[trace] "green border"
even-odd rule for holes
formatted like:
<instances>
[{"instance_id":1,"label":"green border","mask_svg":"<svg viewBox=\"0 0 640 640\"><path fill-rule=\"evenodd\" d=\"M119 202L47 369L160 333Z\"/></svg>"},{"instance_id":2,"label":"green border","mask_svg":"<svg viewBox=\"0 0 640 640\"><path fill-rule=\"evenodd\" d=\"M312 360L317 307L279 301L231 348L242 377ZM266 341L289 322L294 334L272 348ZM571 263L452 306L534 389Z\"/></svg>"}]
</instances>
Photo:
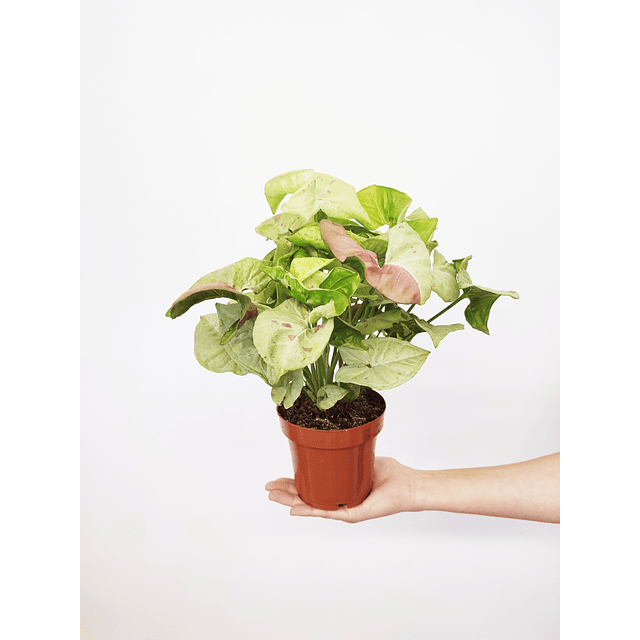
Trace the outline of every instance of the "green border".
<instances>
[{"instance_id":1,"label":"green border","mask_svg":"<svg viewBox=\"0 0 640 640\"><path fill-rule=\"evenodd\" d=\"M79 339L79 95L79 3L58 0L54 2L4 3L0 20L3 73L2 187L1 191L3 290L6 311L3 315L3 404L5 419L2 429L3 581L6 588L1 627L4 638L77 638L79 623Z\"/></svg>"},{"instance_id":2,"label":"green border","mask_svg":"<svg viewBox=\"0 0 640 640\"><path fill-rule=\"evenodd\" d=\"M619 300L633 299L637 236L629 226L638 218L638 122L640 110L638 83L638 29L640 14L638 2L562 1L561 6L561 134L562 340L562 462L561 623L562 639L625 638L637 634L635 565L636 561L637 454L638 410L632 406L638 395L638 372L631 361L628 372L621 365L637 358L637 340L633 339L635 315L619 307Z\"/></svg>"}]
</instances>

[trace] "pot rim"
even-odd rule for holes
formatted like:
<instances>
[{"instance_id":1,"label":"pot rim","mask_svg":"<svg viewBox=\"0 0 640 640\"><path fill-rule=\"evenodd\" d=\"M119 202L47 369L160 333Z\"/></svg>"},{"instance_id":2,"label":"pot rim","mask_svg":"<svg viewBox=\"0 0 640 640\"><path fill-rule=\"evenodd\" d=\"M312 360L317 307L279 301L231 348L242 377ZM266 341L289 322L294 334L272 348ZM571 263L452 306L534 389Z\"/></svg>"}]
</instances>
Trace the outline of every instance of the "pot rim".
<instances>
[{"instance_id":1,"label":"pot rim","mask_svg":"<svg viewBox=\"0 0 640 640\"><path fill-rule=\"evenodd\" d=\"M280 413L280 404L276 408L282 431L287 438L298 445L321 449L339 449L355 447L378 435L383 426L383 421L386 410L386 403L381 395L374 390L377 395L384 401L384 407L382 413L374 419L364 424L346 429L326 430L300 426L286 420Z\"/></svg>"}]
</instances>

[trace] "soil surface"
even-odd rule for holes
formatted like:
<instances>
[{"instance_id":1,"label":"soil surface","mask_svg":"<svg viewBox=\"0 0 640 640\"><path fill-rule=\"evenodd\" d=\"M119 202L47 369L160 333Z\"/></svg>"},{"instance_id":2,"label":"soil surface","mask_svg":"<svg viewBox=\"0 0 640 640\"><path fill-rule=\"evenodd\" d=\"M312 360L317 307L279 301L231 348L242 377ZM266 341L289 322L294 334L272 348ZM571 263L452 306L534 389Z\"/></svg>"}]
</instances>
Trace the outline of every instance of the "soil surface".
<instances>
[{"instance_id":1,"label":"soil surface","mask_svg":"<svg viewBox=\"0 0 640 640\"><path fill-rule=\"evenodd\" d=\"M370 389L363 389L357 399L351 402L339 401L331 408L327 410L320 410L302 393L291 408L285 409L281 404L278 408L281 416L291 423L299 426L321 430L342 430L347 429L365 424L377 418L385 409L385 403L381 396Z\"/></svg>"}]
</instances>

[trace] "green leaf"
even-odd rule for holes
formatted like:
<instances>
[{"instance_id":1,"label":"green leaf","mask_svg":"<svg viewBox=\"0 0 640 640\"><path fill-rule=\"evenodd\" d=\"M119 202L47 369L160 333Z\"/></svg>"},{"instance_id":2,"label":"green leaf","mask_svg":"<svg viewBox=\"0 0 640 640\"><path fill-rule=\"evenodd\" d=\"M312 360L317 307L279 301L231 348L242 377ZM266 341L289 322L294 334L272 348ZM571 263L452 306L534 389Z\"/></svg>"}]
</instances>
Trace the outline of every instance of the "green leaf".
<instances>
[{"instance_id":1,"label":"green leaf","mask_svg":"<svg viewBox=\"0 0 640 640\"><path fill-rule=\"evenodd\" d=\"M319 224L316 223L310 224L296 231L293 235L289 236L288 240L299 247L313 247L316 249L329 253L329 248L328 246L322 237Z\"/></svg>"},{"instance_id":2,"label":"green leaf","mask_svg":"<svg viewBox=\"0 0 640 640\"><path fill-rule=\"evenodd\" d=\"M464 329L464 325L459 323L448 325L433 325L413 315L414 319L419 328L428 333L432 341L435 349L437 348L442 339L450 333L456 331Z\"/></svg>"},{"instance_id":3,"label":"green leaf","mask_svg":"<svg viewBox=\"0 0 640 640\"><path fill-rule=\"evenodd\" d=\"M356 324L356 329L363 335L369 335L377 331L385 330L390 328L401 321L405 312L399 308L395 308L375 315L370 318L361 321Z\"/></svg>"},{"instance_id":4,"label":"green leaf","mask_svg":"<svg viewBox=\"0 0 640 640\"><path fill-rule=\"evenodd\" d=\"M321 288L340 292L350 299L354 294L361 281L359 274L350 269L339 266L332 269L325 279L321 283Z\"/></svg>"},{"instance_id":5,"label":"green leaf","mask_svg":"<svg viewBox=\"0 0 640 640\"><path fill-rule=\"evenodd\" d=\"M419 289L419 300L414 298L409 299L395 300L399 302L409 302L423 304L429 297L434 284L431 267L431 259L427 248L417 232L412 229L410 225L403 223L390 228L388 232L389 242L383 269L388 266L396 266L408 272L414 279ZM394 299L385 289L384 294Z\"/></svg>"},{"instance_id":6,"label":"green leaf","mask_svg":"<svg viewBox=\"0 0 640 640\"><path fill-rule=\"evenodd\" d=\"M247 371L233 360L229 355L225 346L220 344L221 337L216 313L202 316L195 329L195 341L194 350L195 356L199 364L210 371L218 373L231 372L237 375L246 375Z\"/></svg>"},{"instance_id":7,"label":"green leaf","mask_svg":"<svg viewBox=\"0 0 640 640\"><path fill-rule=\"evenodd\" d=\"M464 312L465 317L468 323L475 329L489 335L488 324L489 314L492 306L499 297L504 296L508 296L514 299L519 299L519 294L514 291L505 291L495 290L471 285L463 289L470 301Z\"/></svg>"},{"instance_id":8,"label":"green leaf","mask_svg":"<svg viewBox=\"0 0 640 640\"><path fill-rule=\"evenodd\" d=\"M367 338L364 342L368 347L367 351L358 350L344 346L339 348L340 354L346 365L340 368L335 375L335 381L342 383L353 383L379 390L391 389L405 383L415 375L424 363L430 352L405 341L393 338Z\"/></svg>"},{"instance_id":9,"label":"green leaf","mask_svg":"<svg viewBox=\"0 0 640 640\"><path fill-rule=\"evenodd\" d=\"M329 384L320 388L318 392L316 405L322 410L327 410L334 406L338 401L344 398L350 393L349 389L338 386L337 385Z\"/></svg>"},{"instance_id":10,"label":"green leaf","mask_svg":"<svg viewBox=\"0 0 640 640\"><path fill-rule=\"evenodd\" d=\"M384 233L384 236L374 236L358 240L362 247L370 251L373 251L377 255L379 260L385 256L388 248L388 239Z\"/></svg>"},{"instance_id":11,"label":"green leaf","mask_svg":"<svg viewBox=\"0 0 640 640\"><path fill-rule=\"evenodd\" d=\"M301 215L291 212L277 214L265 220L254 229L258 234L275 241L285 238L308 223L309 219Z\"/></svg>"},{"instance_id":12,"label":"green leaf","mask_svg":"<svg viewBox=\"0 0 640 640\"><path fill-rule=\"evenodd\" d=\"M443 255L434 249L432 253L433 257L433 264L431 276L432 278L432 287L439 297L446 302L451 302L457 298L459 294L459 287L456 278L456 270L453 264L447 262Z\"/></svg>"},{"instance_id":13,"label":"green leaf","mask_svg":"<svg viewBox=\"0 0 640 640\"><path fill-rule=\"evenodd\" d=\"M328 318L337 315L341 315L346 309L349 304L349 298L343 293L337 290L330 290L323 288L308 288L290 273L283 268L279 267L263 267L264 271L272 278L285 287L288 294L296 300L313 308L321 308L321 311L316 312L315 317L311 320L312 322L322 317Z\"/></svg>"},{"instance_id":14,"label":"green leaf","mask_svg":"<svg viewBox=\"0 0 640 640\"><path fill-rule=\"evenodd\" d=\"M240 292L251 296L258 292L268 284L269 280L261 270L261 266L265 263L261 260L250 257L243 259L208 274L199 279L193 286L198 286L202 284L217 283L225 283L233 287Z\"/></svg>"},{"instance_id":15,"label":"green leaf","mask_svg":"<svg viewBox=\"0 0 640 640\"><path fill-rule=\"evenodd\" d=\"M293 258L290 267L290 271L293 276L302 282L318 271L326 269L333 264L337 264L336 260L332 258L327 259L314 257Z\"/></svg>"},{"instance_id":16,"label":"green leaf","mask_svg":"<svg viewBox=\"0 0 640 640\"><path fill-rule=\"evenodd\" d=\"M314 177L300 187L281 208L282 214L294 214L305 220L305 224L311 221L317 212L321 210L329 216L345 221L355 220L369 229L372 223L366 211L359 202L354 188L350 185L329 175L316 173Z\"/></svg>"},{"instance_id":17,"label":"green leaf","mask_svg":"<svg viewBox=\"0 0 640 640\"><path fill-rule=\"evenodd\" d=\"M271 209L274 214L286 194L291 194L297 191L315 177L315 173L313 169L306 170L297 170L281 174L269 180L265 185L264 192Z\"/></svg>"},{"instance_id":18,"label":"green leaf","mask_svg":"<svg viewBox=\"0 0 640 640\"><path fill-rule=\"evenodd\" d=\"M438 220L437 218L431 218L420 208L418 208L403 220L407 223L417 232L425 244L426 246L431 241L433 234L436 229Z\"/></svg>"},{"instance_id":19,"label":"green leaf","mask_svg":"<svg viewBox=\"0 0 640 640\"><path fill-rule=\"evenodd\" d=\"M259 354L274 371L278 379L285 372L303 368L319 358L329 341L333 328L333 319L329 319L323 325L314 326L309 322L310 310L303 304L293 299L288 299L276 307L261 312L255 320L254 341Z\"/></svg>"},{"instance_id":20,"label":"green leaf","mask_svg":"<svg viewBox=\"0 0 640 640\"><path fill-rule=\"evenodd\" d=\"M405 303L422 304L431 294L431 273L429 252L417 233L406 224L399 224L389 229L388 234L389 242L384 266L380 267L376 253L365 249L356 241L349 237L344 227L329 220L321 220L320 226L323 237L336 257L343 263L350 258L356 258L362 261L367 282L385 296L396 303Z\"/></svg>"},{"instance_id":21,"label":"green leaf","mask_svg":"<svg viewBox=\"0 0 640 640\"><path fill-rule=\"evenodd\" d=\"M244 303L250 303L251 299L248 295L244 295L229 285L222 283L213 283L209 284L204 284L192 287L183 294L172 304L171 308L167 311L166 316L174 319L182 315L189 309L196 304L206 300L220 298L229 298Z\"/></svg>"},{"instance_id":22,"label":"green leaf","mask_svg":"<svg viewBox=\"0 0 640 640\"><path fill-rule=\"evenodd\" d=\"M245 303L251 302L270 282L269 278L262 272L261 268L265 263L261 260L253 258L246 258L203 276L173 303L166 315L172 318L176 318L183 314L193 305L208 299L223 298L228 298Z\"/></svg>"},{"instance_id":23,"label":"green leaf","mask_svg":"<svg viewBox=\"0 0 640 640\"><path fill-rule=\"evenodd\" d=\"M330 344L335 347L348 346L357 349L364 349L368 348L363 343L363 335L354 327L339 317L334 317L334 328L330 340Z\"/></svg>"},{"instance_id":24,"label":"green leaf","mask_svg":"<svg viewBox=\"0 0 640 640\"><path fill-rule=\"evenodd\" d=\"M304 384L304 377L301 369L284 373L276 384L272 387L271 396L272 400L278 405L283 404L286 409L290 408L295 402L300 395Z\"/></svg>"},{"instance_id":25,"label":"green leaf","mask_svg":"<svg viewBox=\"0 0 640 640\"><path fill-rule=\"evenodd\" d=\"M392 188L375 185L372 185L361 190L357 194L358 200L369 216L373 224L372 230L384 225L394 226L400 217L404 215L411 202L411 198L406 194Z\"/></svg>"},{"instance_id":26,"label":"green leaf","mask_svg":"<svg viewBox=\"0 0 640 640\"><path fill-rule=\"evenodd\" d=\"M217 314L220 332L223 334L230 330L233 327L235 327L245 314L246 310L245 304L237 303L226 304L216 303Z\"/></svg>"},{"instance_id":27,"label":"green leaf","mask_svg":"<svg viewBox=\"0 0 640 640\"><path fill-rule=\"evenodd\" d=\"M225 345L228 354L235 362L247 372L257 375L270 385L276 384L280 376L260 355L254 343L254 331L256 318L251 318L235 331L232 336Z\"/></svg>"},{"instance_id":28,"label":"green leaf","mask_svg":"<svg viewBox=\"0 0 640 640\"><path fill-rule=\"evenodd\" d=\"M280 239L276 241L277 247L273 259L273 264L279 266L286 268L288 268L293 256L298 252L298 247L285 239Z\"/></svg>"},{"instance_id":29,"label":"green leaf","mask_svg":"<svg viewBox=\"0 0 640 640\"><path fill-rule=\"evenodd\" d=\"M452 261L454 267L456 272L456 279L458 283L459 287L464 288L468 287L472 285L472 281L468 273L467 269L470 259L472 259L472 254L462 259L456 259Z\"/></svg>"}]
</instances>

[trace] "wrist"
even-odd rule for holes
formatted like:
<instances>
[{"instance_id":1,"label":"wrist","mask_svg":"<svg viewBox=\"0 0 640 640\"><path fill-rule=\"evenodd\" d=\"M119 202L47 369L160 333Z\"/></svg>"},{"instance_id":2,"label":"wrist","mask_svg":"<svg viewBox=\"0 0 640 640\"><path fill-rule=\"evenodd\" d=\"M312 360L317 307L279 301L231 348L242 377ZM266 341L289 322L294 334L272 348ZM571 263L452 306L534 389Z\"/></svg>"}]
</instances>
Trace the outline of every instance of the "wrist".
<instances>
[{"instance_id":1,"label":"wrist","mask_svg":"<svg viewBox=\"0 0 640 640\"><path fill-rule=\"evenodd\" d=\"M408 510L413 512L444 509L447 483L447 478L445 473L441 471L419 470L408 468L410 473L411 483L410 502L410 506Z\"/></svg>"}]
</instances>

